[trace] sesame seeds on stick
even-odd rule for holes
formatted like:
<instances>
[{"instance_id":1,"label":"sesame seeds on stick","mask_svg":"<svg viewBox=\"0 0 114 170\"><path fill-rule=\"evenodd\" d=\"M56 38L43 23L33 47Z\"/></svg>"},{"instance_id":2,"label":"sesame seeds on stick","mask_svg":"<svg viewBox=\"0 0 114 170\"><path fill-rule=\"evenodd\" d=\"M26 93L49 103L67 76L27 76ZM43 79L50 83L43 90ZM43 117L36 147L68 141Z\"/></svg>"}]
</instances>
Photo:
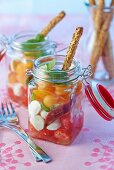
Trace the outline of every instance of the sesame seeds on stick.
<instances>
[{"instance_id":1,"label":"sesame seeds on stick","mask_svg":"<svg viewBox=\"0 0 114 170\"><path fill-rule=\"evenodd\" d=\"M62 70L68 70L70 68L74 55L77 48L78 44L83 32L83 28L82 27L78 27L78 29L77 27L72 37L72 39L69 46L65 59L63 65Z\"/></svg>"},{"instance_id":2,"label":"sesame seeds on stick","mask_svg":"<svg viewBox=\"0 0 114 170\"><path fill-rule=\"evenodd\" d=\"M104 7L105 3L104 0L98 0L98 6L100 7Z\"/></svg>"},{"instance_id":3,"label":"sesame seeds on stick","mask_svg":"<svg viewBox=\"0 0 114 170\"><path fill-rule=\"evenodd\" d=\"M98 32L99 34L99 30L100 31L103 20L103 12L104 4L104 0L99 0L98 2L98 6L95 19L95 23L96 29Z\"/></svg>"},{"instance_id":4,"label":"sesame seeds on stick","mask_svg":"<svg viewBox=\"0 0 114 170\"><path fill-rule=\"evenodd\" d=\"M98 48L96 51L96 49L98 45L100 32L102 27L103 21L103 17L104 11L103 13L104 4L104 0L98 0L98 6L96 12L95 19L94 24L95 22L95 26L96 32L94 42L92 51L91 56L90 63L92 67L92 74L93 72L92 77L94 76L94 73L96 69L97 64L99 60L98 58L100 58L99 54L98 50L99 52ZM101 47L100 50L101 52Z\"/></svg>"},{"instance_id":5,"label":"sesame seeds on stick","mask_svg":"<svg viewBox=\"0 0 114 170\"><path fill-rule=\"evenodd\" d=\"M53 18L49 23L40 33L41 34L45 36L54 28L56 24L60 22L65 16L66 15L64 11L61 11L58 15Z\"/></svg>"},{"instance_id":6,"label":"sesame seeds on stick","mask_svg":"<svg viewBox=\"0 0 114 170\"><path fill-rule=\"evenodd\" d=\"M111 6L114 6L114 0L111 1Z\"/></svg>"},{"instance_id":7,"label":"sesame seeds on stick","mask_svg":"<svg viewBox=\"0 0 114 170\"><path fill-rule=\"evenodd\" d=\"M89 0L90 5L96 5L96 4L95 0Z\"/></svg>"},{"instance_id":8,"label":"sesame seeds on stick","mask_svg":"<svg viewBox=\"0 0 114 170\"><path fill-rule=\"evenodd\" d=\"M93 50L95 51L91 54L93 54L91 58L91 61L90 61L92 68L92 73L93 73L92 77L94 77L94 75L98 61L102 53L102 51L106 42L106 41L108 37L108 29L109 29L112 18L112 13L109 13L109 14L106 19L101 29L98 40L94 49Z\"/></svg>"}]
</instances>

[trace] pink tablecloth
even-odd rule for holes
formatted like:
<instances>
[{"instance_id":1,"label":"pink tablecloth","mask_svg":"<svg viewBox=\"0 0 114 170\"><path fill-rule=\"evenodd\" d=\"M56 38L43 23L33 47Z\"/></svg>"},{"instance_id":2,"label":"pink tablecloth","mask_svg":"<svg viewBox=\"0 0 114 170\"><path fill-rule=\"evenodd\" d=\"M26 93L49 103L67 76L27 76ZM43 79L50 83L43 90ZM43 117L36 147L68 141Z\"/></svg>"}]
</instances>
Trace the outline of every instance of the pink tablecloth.
<instances>
[{"instance_id":1,"label":"pink tablecloth","mask_svg":"<svg viewBox=\"0 0 114 170\"><path fill-rule=\"evenodd\" d=\"M107 122L101 118L91 106L86 97L84 102L83 108L85 115L84 125L82 130L78 137L75 140L72 145L68 146L62 146L51 143L45 141L37 140L34 141L40 146L52 157L53 161L50 163L46 164L42 162L36 163L33 158L26 144L20 138L10 131L4 128L0 128L0 170L40 170L38 169L48 170L99 170L103 169L108 170L114 170L114 121ZM22 17L16 16L18 17L12 16L1 16L0 19L1 22L0 27L0 32L4 33L10 36L12 33L26 29L40 29L44 25L45 25L47 21L50 17L41 16L35 17L26 16ZM68 16L62 23L55 28L51 34L52 38L65 43L68 43L74 30L76 26L83 25L86 29L86 23L82 17ZM21 125L27 130L27 122L28 112L25 108L15 105L16 110L19 116ZM8 100L7 98L7 94L3 86L1 91L0 89L0 101L4 101ZM108 89L114 97L114 85L108 87ZM64 36L64 39L59 38Z\"/></svg>"}]
</instances>

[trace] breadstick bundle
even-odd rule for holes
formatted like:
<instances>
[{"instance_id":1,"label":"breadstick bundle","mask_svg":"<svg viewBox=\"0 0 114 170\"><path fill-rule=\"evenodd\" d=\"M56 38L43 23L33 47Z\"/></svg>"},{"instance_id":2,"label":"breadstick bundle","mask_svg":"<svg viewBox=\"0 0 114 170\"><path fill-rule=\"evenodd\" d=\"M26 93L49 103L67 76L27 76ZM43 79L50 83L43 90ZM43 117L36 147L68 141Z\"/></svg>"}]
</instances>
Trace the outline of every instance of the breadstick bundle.
<instances>
[{"instance_id":1,"label":"breadstick bundle","mask_svg":"<svg viewBox=\"0 0 114 170\"><path fill-rule=\"evenodd\" d=\"M95 30L95 34L94 41L92 48L90 62L92 69L92 78L94 78L94 76L97 66L98 63L100 58L102 57L102 62L103 60L104 67L108 73L110 79L114 78L114 58L113 54L112 43L111 36L109 31L110 27L113 17L113 12L114 0L112 0L108 7L106 8L108 9L107 11L103 9L106 9L105 2L105 0L89 0L90 5L93 6L94 6L93 11L93 21Z\"/></svg>"}]
</instances>

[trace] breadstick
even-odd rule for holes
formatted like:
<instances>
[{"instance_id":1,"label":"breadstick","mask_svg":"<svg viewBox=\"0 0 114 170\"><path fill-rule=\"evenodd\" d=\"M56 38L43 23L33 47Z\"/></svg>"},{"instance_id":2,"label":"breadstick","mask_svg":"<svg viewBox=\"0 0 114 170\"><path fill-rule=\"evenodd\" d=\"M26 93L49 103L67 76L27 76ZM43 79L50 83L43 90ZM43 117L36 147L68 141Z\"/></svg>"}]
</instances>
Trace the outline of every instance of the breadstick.
<instances>
[{"instance_id":1,"label":"breadstick","mask_svg":"<svg viewBox=\"0 0 114 170\"><path fill-rule=\"evenodd\" d=\"M92 8L92 10L93 22L95 20L96 12L96 8ZM96 4L95 0L89 0L89 4L95 6Z\"/></svg>"},{"instance_id":2,"label":"breadstick","mask_svg":"<svg viewBox=\"0 0 114 170\"><path fill-rule=\"evenodd\" d=\"M98 0L98 6L100 7L104 7L105 5L105 1L103 0Z\"/></svg>"},{"instance_id":3,"label":"breadstick","mask_svg":"<svg viewBox=\"0 0 114 170\"><path fill-rule=\"evenodd\" d=\"M109 49L106 49L110 46L106 43L111 43L109 38L109 41L106 42L105 46L104 50L105 48L105 50L102 55L102 58L105 54L105 51ZM105 12L103 13L102 22L100 22L102 28L102 25L105 20L107 16L107 14ZM95 14L96 11L92 11L94 12L93 22L94 20L94 28L95 26L97 30L98 27L96 25L98 24L95 22L95 18L96 14L95 16L96 12ZM94 8L94 10L95 10L95 9Z\"/></svg>"},{"instance_id":4,"label":"breadstick","mask_svg":"<svg viewBox=\"0 0 114 170\"><path fill-rule=\"evenodd\" d=\"M114 6L114 0L111 1L111 6Z\"/></svg>"},{"instance_id":5,"label":"breadstick","mask_svg":"<svg viewBox=\"0 0 114 170\"><path fill-rule=\"evenodd\" d=\"M104 5L104 0L99 0L98 3L97 11L96 14L95 21L96 29L98 32L99 34L99 30L100 31L103 20L103 13L104 15L103 11Z\"/></svg>"},{"instance_id":6,"label":"breadstick","mask_svg":"<svg viewBox=\"0 0 114 170\"><path fill-rule=\"evenodd\" d=\"M98 5L96 13L95 21L93 22L95 22L95 26L96 32L94 42L92 51L90 61L90 63L92 67L93 69L95 64L96 66L97 65L98 60L98 56L95 54L97 53L96 50L95 50L98 44L99 38L100 33L103 22L103 17L104 11L103 13L104 4L104 0L99 0L98 3ZM92 74L93 72L92 77L94 76L94 71L96 70L92 69ZM95 69L96 67L95 65Z\"/></svg>"},{"instance_id":7,"label":"breadstick","mask_svg":"<svg viewBox=\"0 0 114 170\"><path fill-rule=\"evenodd\" d=\"M72 38L72 39L69 46L65 59L63 65L62 70L68 70L70 68L74 55L78 45L80 39L83 32L83 28L82 27L78 27L77 29L76 27L76 30L73 35Z\"/></svg>"},{"instance_id":8,"label":"breadstick","mask_svg":"<svg viewBox=\"0 0 114 170\"><path fill-rule=\"evenodd\" d=\"M92 77L93 77L95 72L97 63L101 55L105 44L108 36L108 29L109 29L112 18L112 13L109 13L109 14L106 19L102 27L100 32L99 37L96 42L93 49L91 58L90 62L92 67L92 73L93 73Z\"/></svg>"},{"instance_id":9,"label":"breadstick","mask_svg":"<svg viewBox=\"0 0 114 170\"><path fill-rule=\"evenodd\" d=\"M49 22L49 24L39 33L45 36L54 28L57 23L61 21L64 17L66 15L64 11L61 12Z\"/></svg>"},{"instance_id":10,"label":"breadstick","mask_svg":"<svg viewBox=\"0 0 114 170\"><path fill-rule=\"evenodd\" d=\"M104 51L102 59L104 66L107 71L109 75L109 79L110 79L114 78L114 64L113 53L112 42L110 37L110 33L108 33L108 38L104 48ZM114 5L114 0L112 0L111 4L109 5L112 6ZM111 13L114 11L109 12Z\"/></svg>"},{"instance_id":11,"label":"breadstick","mask_svg":"<svg viewBox=\"0 0 114 170\"><path fill-rule=\"evenodd\" d=\"M103 21L103 9L104 1L100 0L99 0L98 4L99 3L97 8L95 20L95 26L96 32L95 36L96 34L93 47L94 49L94 45L95 47L99 37L99 35ZM94 51L93 50L93 52L94 52ZM92 55L93 55L93 54L92 53Z\"/></svg>"},{"instance_id":12,"label":"breadstick","mask_svg":"<svg viewBox=\"0 0 114 170\"><path fill-rule=\"evenodd\" d=\"M89 0L90 5L96 5L95 0Z\"/></svg>"},{"instance_id":13,"label":"breadstick","mask_svg":"<svg viewBox=\"0 0 114 170\"><path fill-rule=\"evenodd\" d=\"M112 79L114 76L114 61L113 54L112 45L110 37L110 35L108 35L108 38L105 46L104 47L104 54L102 58L104 66L107 71L109 75L109 79Z\"/></svg>"}]
</instances>

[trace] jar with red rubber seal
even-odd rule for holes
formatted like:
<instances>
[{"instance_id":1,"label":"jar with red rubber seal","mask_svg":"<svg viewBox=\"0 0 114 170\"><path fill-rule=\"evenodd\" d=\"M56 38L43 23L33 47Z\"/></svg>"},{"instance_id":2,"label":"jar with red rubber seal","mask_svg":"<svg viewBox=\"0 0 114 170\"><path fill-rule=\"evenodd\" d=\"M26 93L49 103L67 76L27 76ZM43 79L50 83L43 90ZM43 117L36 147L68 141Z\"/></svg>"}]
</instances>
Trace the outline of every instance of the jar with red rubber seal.
<instances>
[{"instance_id":1,"label":"jar with red rubber seal","mask_svg":"<svg viewBox=\"0 0 114 170\"><path fill-rule=\"evenodd\" d=\"M72 64L69 70L65 71L61 70L63 64L64 56L55 55L54 57L50 55L51 56L46 56L36 60L34 64L34 67L32 71L30 70L27 71L27 74L33 76L33 78L30 82L28 87L29 89L29 103L28 107L29 115L29 122L28 126L29 130L29 134L33 137L39 139L47 140L58 144L67 145L71 143L77 136L81 130L83 125L84 117L83 110L83 106L82 104L84 95L83 94L83 89L82 84L85 89L85 93L93 107L98 113L101 117L108 121L112 120L114 117L114 101L112 97L108 91L101 85L95 82L96 81L86 80L91 74L91 67L83 68L80 67L79 63L73 60Z\"/></svg>"},{"instance_id":2,"label":"jar with red rubber seal","mask_svg":"<svg viewBox=\"0 0 114 170\"><path fill-rule=\"evenodd\" d=\"M33 78L30 82L28 87L29 89L29 103L28 107L29 113L29 132L32 137L39 139L47 140L59 144L66 145L71 143L76 137L80 132L83 125L84 116L83 114L82 105L83 97L82 82L80 79L81 69L79 64L74 59L69 71L65 71L61 70L64 60L65 56L59 55L53 56L49 56L41 57L34 62L34 67L33 71L28 70L26 74L31 75L32 73Z\"/></svg>"}]
</instances>

